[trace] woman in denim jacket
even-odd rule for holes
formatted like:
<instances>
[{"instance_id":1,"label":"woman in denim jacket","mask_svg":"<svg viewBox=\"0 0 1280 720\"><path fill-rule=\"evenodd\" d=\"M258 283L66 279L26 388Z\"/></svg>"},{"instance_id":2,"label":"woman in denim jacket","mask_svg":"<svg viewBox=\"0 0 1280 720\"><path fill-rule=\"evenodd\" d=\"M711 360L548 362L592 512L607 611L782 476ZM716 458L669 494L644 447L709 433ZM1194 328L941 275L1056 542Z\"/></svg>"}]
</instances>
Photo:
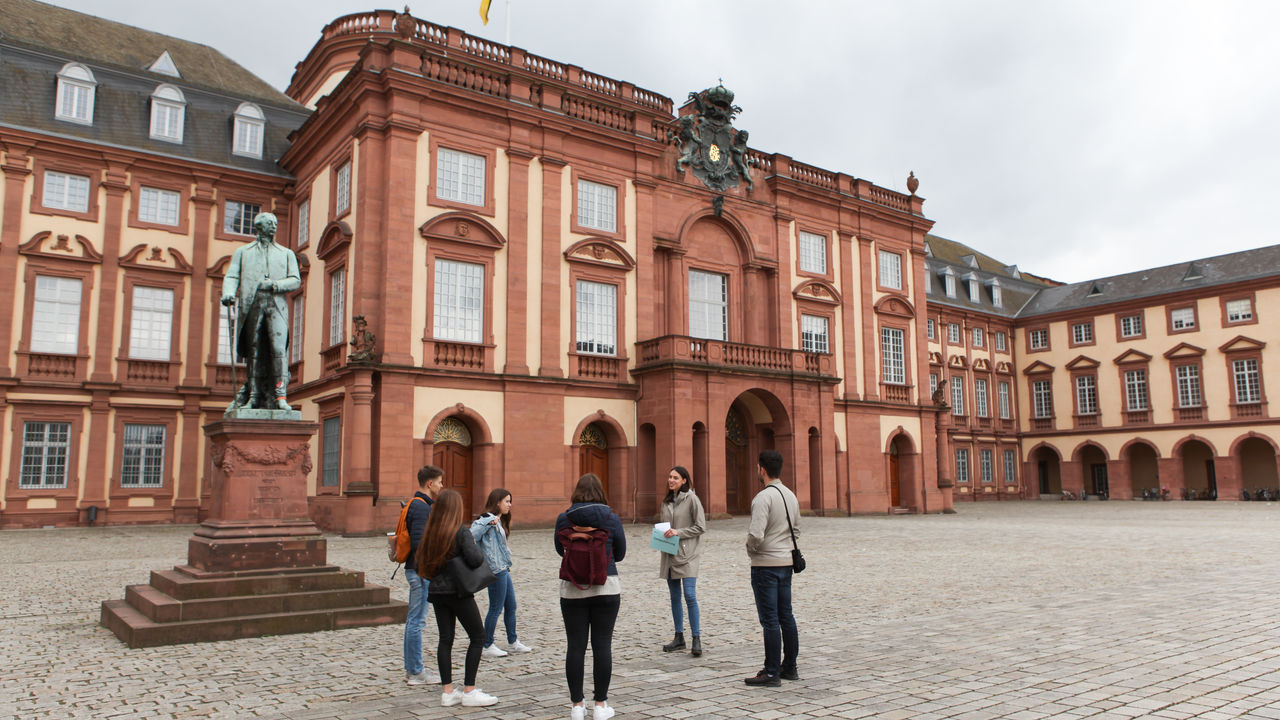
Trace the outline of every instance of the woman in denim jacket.
<instances>
[{"instance_id":1,"label":"woman in denim jacket","mask_svg":"<svg viewBox=\"0 0 1280 720\"><path fill-rule=\"evenodd\" d=\"M501 487L492 491L487 498L485 512L471 524L471 532L497 580L488 587L489 606L484 623L485 635L485 646L482 654L486 657L502 657L512 653L526 653L532 650L517 639L516 624L516 613L517 603L510 575L511 559L506 539L509 533L511 514L512 494ZM509 650L505 651L493 644L499 614L503 614Z\"/></svg>"}]
</instances>

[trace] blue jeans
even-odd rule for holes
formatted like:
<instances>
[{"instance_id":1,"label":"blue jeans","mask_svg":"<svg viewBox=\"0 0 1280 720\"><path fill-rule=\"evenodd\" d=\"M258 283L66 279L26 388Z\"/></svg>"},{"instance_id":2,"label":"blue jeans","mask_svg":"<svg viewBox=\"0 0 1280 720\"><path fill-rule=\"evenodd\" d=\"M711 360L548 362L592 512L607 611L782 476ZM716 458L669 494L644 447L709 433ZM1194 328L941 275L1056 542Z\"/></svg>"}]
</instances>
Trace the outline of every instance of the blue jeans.
<instances>
[{"instance_id":1,"label":"blue jeans","mask_svg":"<svg viewBox=\"0 0 1280 720\"><path fill-rule=\"evenodd\" d=\"M404 574L409 586L408 612L405 625L403 644L404 670L409 674L418 674L424 670L421 636L426 620L428 609L427 596L429 581L420 577L415 570L405 565Z\"/></svg>"},{"instance_id":2,"label":"blue jeans","mask_svg":"<svg viewBox=\"0 0 1280 720\"><path fill-rule=\"evenodd\" d=\"M792 610L792 567L751 567L751 582L760 624L763 630L765 653L764 672L776 676L782 670L795 671L798 652L798 630Z\"/></svg>"},{"instance_id":3,"label":"blue jeans","mask_svg":"<svg viewBox=\"0 0 1280 720\"><path fill-rule=\"evenodd\" d=\"M517 604L513 586L509 571L503 571L496 574L497 580L488 587L488 594L489 604L484 623L485 645L487 647L493 644L497 621L499 614L503 615L508 644L515 643L517 639L516 626L516 614Z\"/></svg>"},{"instance_id":4,"label":"blue jeans","mask_svg":"<svg viewBox=\"0 0 1280 720\"><path fill-rule=\"evenodd\" d=\"M690 630L693 636L700 636L700 615L698 601L696 595L696 577L679 579L668 579L667 582L670 594L673 620L674 620L675 632L680 633L684 631L684 618L681 600L681 587L683 584L683 592L684 602L688 605Z\"/></svg>"}]
</instances>

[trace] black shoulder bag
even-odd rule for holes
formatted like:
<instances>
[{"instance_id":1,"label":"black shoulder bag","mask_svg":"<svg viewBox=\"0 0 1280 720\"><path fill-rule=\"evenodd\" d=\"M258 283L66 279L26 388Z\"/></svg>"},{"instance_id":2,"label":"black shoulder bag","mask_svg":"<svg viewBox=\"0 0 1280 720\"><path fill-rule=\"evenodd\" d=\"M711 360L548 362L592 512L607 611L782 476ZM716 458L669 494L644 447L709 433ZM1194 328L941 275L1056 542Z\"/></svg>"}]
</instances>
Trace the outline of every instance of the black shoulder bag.
<instances>
[{"instance_id":1,"label":"black shoulder bag","mask_svg":"<svg viewBox=\"0 0 1280 720\"><path fill-rule=\"evenodd\" d=\"M792 557L793 561L792 568L794 573L802 573L806 567L806 561L798 547L795 536L793 527L789 515L789 509L786 503L785 495L778 486L774 486L779 492L783 500L784 512L786 515L789 531L793 544Z\"/></svg>"}]
</instances>

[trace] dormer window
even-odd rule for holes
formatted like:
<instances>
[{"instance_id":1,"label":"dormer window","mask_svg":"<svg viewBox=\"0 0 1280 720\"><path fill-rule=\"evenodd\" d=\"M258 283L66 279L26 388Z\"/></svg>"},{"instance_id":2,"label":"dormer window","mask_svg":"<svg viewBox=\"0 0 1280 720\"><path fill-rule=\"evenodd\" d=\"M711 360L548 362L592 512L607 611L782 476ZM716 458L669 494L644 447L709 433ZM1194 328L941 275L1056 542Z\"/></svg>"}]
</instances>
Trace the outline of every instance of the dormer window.
<instances>
[{"instance_id":1,"label":"dormer window","mask_svg":"<svg viewBox=\"0 0 1280 720\"><path fill-rule=\"evenodd\" d=\"M942 273L945 285L945 293L948 298L956 298L956 279L953 271L950 267L946 267Z\"/></svg>"},{"instance_id":2,"label":"dormer window","mask_svg":"<svg viewBox=\"0 0 1280 720\"><path fill-rule=\"evenodd\" d=\"M999 279L993 279L990 284L992 303L995 308L1002 308L1002 288L998 280Z\"/></svg>"},{"instance_id":3,"label":"dormer window","mask_svg":"<svg viewBox=\"0 0 1280 720\"><path fill-rule=\"evenodd\" d=\"M247 102L241 104L235 112L234 121L233 154L237 155L258 158L262 158L263 148L263 138L265 123L265 117L262 111L258 106Z\"/></svg>"},{"instance_id":4,"label":"dormer window","mask_svg":"<svg viewBox=\"0 0 1280 720\"><path fill-rule=\"evenodd\" d=\"M972 273L965 275L964 280L966 281L968 297L971 302L976 303L980 302L980 284L975 276Z\"/></svg>"},{"instance_id":5,"label":"dormer window","mask_svg":"<svg viewBox=\"0 0 1280 720\"><path fill-rule=\"evenodd\" d=\"M169 84L160 84L151 96L151 117L150 138L182 144L183 136L185 105L185 97L179 88Z\"/></svg>"},{"instance_id":6,"label":"dormer window","mask_svg":"<svg viewBox=\"0 0 1280 720\"><path fill-rule=\"evenodd\" d=\"M77 63L68 63L59 72L55 115L57 119L92 126L93 118L95 89L97 83L91 71L84 65Z\"/></svg>"},{"instance_id":7,"label":"dormer window","mask_svg":"<svg viewBox=\"0 0 1280 720\"><path fill-rule=\"evenodd\" d=\"M157 73L179 78L181 76L167 49L147 68L151 71Z\"/></svg>"}]
</instances>

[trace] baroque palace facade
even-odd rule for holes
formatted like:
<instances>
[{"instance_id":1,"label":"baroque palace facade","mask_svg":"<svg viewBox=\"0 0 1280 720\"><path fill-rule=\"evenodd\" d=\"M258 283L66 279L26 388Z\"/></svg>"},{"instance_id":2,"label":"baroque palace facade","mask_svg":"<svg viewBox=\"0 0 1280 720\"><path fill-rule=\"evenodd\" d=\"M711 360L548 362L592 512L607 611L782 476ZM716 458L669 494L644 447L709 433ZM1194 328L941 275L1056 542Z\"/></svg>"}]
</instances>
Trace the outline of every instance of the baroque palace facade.
<instances>
[{"instance_id":1,"label":"baroque palace facade","mask_svg":"<svg viewBox=\"0 0 1280 720\"><path fill-rule=\"evenodd\" d=\"M12 298L11 313L0 313L0 527L198 520L210 489L203 425L219 418L232 393L226 322L217 302L223 269L259 209L279 216L278 241L297 251L304 282L292 298L291 402L322 428L312 444L312 516L327 530L361 534L390 526L422 463L439 463L476 512L490 488L505 486L518 497L521 522L550 523L581 472L597 472L621 516L643 520L655 513L669 465L687 465L711 514L743 513L750 506L758 450L776 447L787 459L785 478L810 513L947 512L956 500L1036 497L1086 489L1125 498L1155 485L1225 498L1276 482L1275 436L1262 381L1273 361L1260 315L1279 305L1280 255L1274 248L1074 285L1047 282L934 235L912 178L905 193L748 147L727 89L707 88L684 103L589 71L386 10L345 16L327 26L282 95L209 48L25 0L0 0L5 16L21 18L1 40L0 169L3 173L0 296Z\"/></svg>"}]
</instances>

